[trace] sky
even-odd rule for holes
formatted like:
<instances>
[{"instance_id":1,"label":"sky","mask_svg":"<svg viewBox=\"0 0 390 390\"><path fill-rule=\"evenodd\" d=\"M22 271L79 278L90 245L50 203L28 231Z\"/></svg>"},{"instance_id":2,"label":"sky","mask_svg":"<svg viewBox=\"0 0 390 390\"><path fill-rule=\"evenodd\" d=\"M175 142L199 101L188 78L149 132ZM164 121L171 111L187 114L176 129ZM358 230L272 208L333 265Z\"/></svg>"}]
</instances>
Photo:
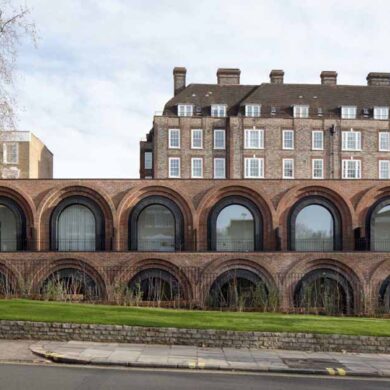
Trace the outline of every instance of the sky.
<instances>
[{"instance_id":1,"label":"sky","mask_svg":"<svg viewBox=\"0 0 390 390\"><path fill-rule=\"evenodd\" d=\"M152 127L153 115L162 110L165 103L173 95L173 80L172 71L175 66L185 66L187 70L187 83L215 83L217 67L236 67L241 69L241 84L258 84L269 81L269 72L273 69L284 69L286 83L320 83L319 73L323 70L337 70L339 84L365 84L369 71L390 71L389 39L390 35L390 1L340 0L266 0L179 0L22 0L31 8L39 38L36 48L31 42L24 41L19 51L17 82L18 116L18 129L33 131L54 154L54 176L60 178L139 178L139 142Z\"/></svg>"}]
</instances>

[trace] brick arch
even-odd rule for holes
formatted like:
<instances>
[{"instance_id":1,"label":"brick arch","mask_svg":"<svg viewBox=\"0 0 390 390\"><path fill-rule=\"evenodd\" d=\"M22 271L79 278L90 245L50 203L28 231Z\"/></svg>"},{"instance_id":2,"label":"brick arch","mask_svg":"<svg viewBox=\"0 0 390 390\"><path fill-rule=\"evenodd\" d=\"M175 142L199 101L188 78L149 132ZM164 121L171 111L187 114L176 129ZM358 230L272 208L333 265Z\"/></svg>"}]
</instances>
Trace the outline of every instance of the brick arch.
<instances>
[{"instance_id":1,"label":"brick arch","mask_svg":"<svg viewBox=\"0 0 390 390\"><path fill-rule=\"evenodd\" d=\"M5 264L4 262L0 261L0 276L3 275L6 277L8 283L12 294L20 292L20 285L22 281L22 277L19 271L12 267L12 264Z\"/></svg>"},{"instance_id":2,"label":"brick arch","mask_svg":"<svg viewBox=\"0 0 390 390\"><path fill-rule=\"evenodd\" d=\"M286 250L288 247L289 217L294 207L301 201L306 198L322 198L331 203L340 215L341 222L342 244L342 248L351 250L354 249L354 237L353 228L356 224L356 220L354 208L349 200L344 198L331 188L323 186L313 186L302 185L294 187L285 193L280 200L277 206L277 211L279 228L282 245L282 250Z\"/></svg>"},{"instance_id":3,"label":"brick arch","mask_svg":"<svg viewBox=\"0 0 390 390\"><path fill-rule=\"evenodd\" d=\"M107 293L108 279L104 272L99 271L97 265L87 259L71 257L57 260L48 264L44 263L39 267L33 276L30 293L39 294L40 289L45 281L54 273L69 268L84 272L94 280L100 291L102 300L107 299Z\"/></svg>"},{"instance_id":4,"label":"brick arch","mask_svg":"<svg viewBox=\"0 0 390 390\"><path fill-rule=\"evenodd\" d=\"M167 198L175 203L181 211L183 217L184 237L184 245L186 249L192 249L193 233L193 221L194 209L191 200L184 195L176 191L171 188L159 185L147 186L140 186L135 189L131 189L122 199L118 206L117 212L118 218L118 233L116 243L117 247L121 250L128 250L128 241L129 231L128 226L129 220L132 210L138 203L147 198L153 196L158 196Z\"/></svg>"},{"instance_id":5,"label":"brick arch","mask_svg":"<svg viewBox=\"0 0 390 390\"><path fill-rule=\"evenodd\" d=\"M40 203L37 212L37 222L39 227L38 234L38 238L41 250L48 250L50 247L50 222L51 216L56 207L59 203L67 198L74 196L81 196L90 199L98 205L104 217L105 235L105 246L106 250L112 249L113 232L114 228L117 224L116 212L115 207L111 199L105 191L95 186L82 186L75 184L77 185L65 185L62 187L53 189L47 193Z\"/></svg>"},{"instance_id":6,"label":"brick arch","mask_svg":"<svg viewBox=\"0 0 390 390\"><path fill-rule=\"evenodd\" d=\"M382 260L376 265L374 269L372 269L369 275L368 281L369 291L368 293L371 298L371 304L372 308L376 308L378 305L378 300L380 293L380 291L383 285L390 276L390 260L387 256L383 256Z\"/></svg>"},{"instance_id":7,"label":"brick arch","mask_svg":"<svg viewBox=\"0 0 390 390\"><path fill-rule=\"evenodd\" d=\"M207 192L203 197L197 207L196 227L198 232L199 249L204 250L207 248L208 234L208 219L213 207L225 198L232 197L241 197L250 201L256 206L261 214L263 226L263 250L271 250L275 248L275 236L274 231L275 221L275 211L272 203L265 194L255 191L250 188L241 185L227 186L222 184Z\"/></svg>"},{"instance_id":8,"label":"brick arch","mask_svg":"<svg viewBox=\"0 0 390 390\"><path fill-rule=\"evenodd\" d=\"M193 296L193 290L190 279L188 277L178 266L166 260L157 258L150 258L148 259L140 259L134 262L130 262L126 264L122 265L120 273L117 275L116 282L120 284L127 284L135 277L141 272L151 269L158 269L169 273L176 278L183 289L185 299L191 300Z\"/></svg>"},{"instance_id":9,"label":"brick arch","mask_svg":"<svg viewBox=\"0 0 390 390\"><path fill-rule=\"evenodd\" d=\"M250 259L233 257L226 259L226 257L222 257L220 258L216 258L207 265L202 271L199 277L198 283L201 285L201 299L204 304L213 283L217 280L219 276L228 271L236 269L243 269L252 272L264 281L268 288L277 288L277 284L270 269L268 269L267 264L265 260L260 263Z\"/></svg>"},{"instance_id":10,"label":"brick arch","mask_svg":"<svg viewBox=\"0 0 390 390\"><path fill-rule=\"evenodd\" d=\"M324 269L332 270L338 273L348 281L352 288L353 294L354 310L358 311L361 305L361 300L364 294L363 288L365 284L363 275L356 273L353 269L343 262L336 259L327 257L325 258L313 258L313 256L309 256L294 264L284 276L282 281L283 283L283 288L285 303L287 307L294 307L294 295L295 289L299 282L308 274L313 271Z\"/></svg>"}]
</instances>

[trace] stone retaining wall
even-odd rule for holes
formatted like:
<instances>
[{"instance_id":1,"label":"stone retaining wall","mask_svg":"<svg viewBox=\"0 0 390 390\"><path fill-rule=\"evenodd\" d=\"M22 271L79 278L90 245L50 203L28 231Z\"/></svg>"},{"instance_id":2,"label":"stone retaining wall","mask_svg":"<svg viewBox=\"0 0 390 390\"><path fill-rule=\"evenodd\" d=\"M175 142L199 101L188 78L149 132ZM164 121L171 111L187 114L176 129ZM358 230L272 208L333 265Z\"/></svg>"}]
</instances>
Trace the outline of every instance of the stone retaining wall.
<instances>
[{"instance_id":1,"label":"stone retaining wall","mask_svg":"<svg viewBox=\"0 0 390 390\"><path fill-rule=\"evenodd\" d=\"M28 339L66 341L73 340L103 342L156 344L190 345L210 347L261 348L293 350L341 352L382 353L390 353L390 337L356 336L292 333L256 332L241 332L218 330L212 330L138 327L114 325L100 325L12 321L0 320L0 339Z\"/></svg>"}]
</instances>

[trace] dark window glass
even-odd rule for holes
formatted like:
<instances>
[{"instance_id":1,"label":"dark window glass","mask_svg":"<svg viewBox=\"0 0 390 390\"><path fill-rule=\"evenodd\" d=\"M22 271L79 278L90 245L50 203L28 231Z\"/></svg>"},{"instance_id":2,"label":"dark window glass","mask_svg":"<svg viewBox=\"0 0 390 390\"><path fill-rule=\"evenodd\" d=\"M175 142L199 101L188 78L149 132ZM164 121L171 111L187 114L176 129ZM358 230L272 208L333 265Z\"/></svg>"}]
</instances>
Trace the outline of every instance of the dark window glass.
<instances>
[{"instance_id":1,"label":"dark window glass","mask_svg":"<svg viewBox=\"0 0 390 390\"><path fill-rule=\"evenodd\" d=\"M330 251L334 249L334 221L331 212L324 207L319 205L308 205L299 212L295 221L295 250L300 251Z\"/></svg>"},{"instance_id":2,"label":"dark window glass","mask_svg":"<svg viewBox=\"0 0 390 390\"><path fill-rule=\"evenodd\" d=\"M375 251L390 251L390 205L386 205L375 212L373 216L371 225L372 229L371 234L371 249Z\"/></svg>"},{"instance_id":3,"label":"dark window glass","mask_svg":"<svg viewBox=\"0 0 390 390\"><path fill-rule=\"evenodd\" d=\"M252 214L246 207L239 205L229 205L220 212L217 219L216 228L217 237L216 242L216 251L254 251L254 219Z\"/></svg>"},{"instance_id":4,"label":"dark window glass","mask_svg":"<svg viewBox=\"0 0 390 390\"><path fill-rule=\"evenodd\" d=\"M17 223L15 215L7 206L0 204L0 247L1 251L17 251Z\"/></svg>"}]
</instances>

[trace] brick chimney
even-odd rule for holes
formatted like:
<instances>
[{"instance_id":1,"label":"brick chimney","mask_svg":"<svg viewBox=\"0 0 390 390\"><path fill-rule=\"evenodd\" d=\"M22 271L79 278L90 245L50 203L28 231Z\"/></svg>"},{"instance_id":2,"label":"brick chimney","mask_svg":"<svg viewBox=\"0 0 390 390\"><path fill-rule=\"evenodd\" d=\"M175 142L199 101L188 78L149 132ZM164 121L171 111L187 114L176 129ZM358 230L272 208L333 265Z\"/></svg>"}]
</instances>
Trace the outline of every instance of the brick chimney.
<instances>
[{"instance_id":1,"label":"brick chimney","mask_svg":"<svg viewBox=\"0 0 390 390\"><path fill-rule=\"evenodd\" d=\"M218 85L239 85L240 83L240 73L241 73L240 69L234 68L219 68L217 71L217 75Z\"/></svg>"},{"instance_id":2,"label":"brick chimney","mask_svg":"<svg viewBox=\"0 0 390 390\"><path fill-rule=\"evenodd\" d=\"M390 86L390 73L374 72L370 72L367 76L367 85L370 86Z\"/></svg>"},{"instance_id":3,"label":"brick chimney","mask_svg":"<svg viewBox=\"0 0 390 390\"><path fill-rule=\"evenodd\" d=\"M336 71L322 71L320 75L322 85L337 85L337 77L338 75Z\"/></svg>"},{"instance_id":4,"label":"brick chimney","mask_svg":"<svg viewBox=\"0 0 390 390\"><path fill-rule=\"evenodd\" d=\"M185 67L176 67L173 69L174 83L174 94L175 96L184 89L185 89L186 85L186 73L187 71Z\"/></svg>"},{"instance_id":5,"label":"brick chimney","mask_svg":"<svg viewBox=\"0 0 390 390\"><path fill-rule=\"evenodd\" d=\"M275 84L283 84L284 80L284 71L282 70L272 70L270 73L270 83Z\"/></svg>"}]
</instances>

